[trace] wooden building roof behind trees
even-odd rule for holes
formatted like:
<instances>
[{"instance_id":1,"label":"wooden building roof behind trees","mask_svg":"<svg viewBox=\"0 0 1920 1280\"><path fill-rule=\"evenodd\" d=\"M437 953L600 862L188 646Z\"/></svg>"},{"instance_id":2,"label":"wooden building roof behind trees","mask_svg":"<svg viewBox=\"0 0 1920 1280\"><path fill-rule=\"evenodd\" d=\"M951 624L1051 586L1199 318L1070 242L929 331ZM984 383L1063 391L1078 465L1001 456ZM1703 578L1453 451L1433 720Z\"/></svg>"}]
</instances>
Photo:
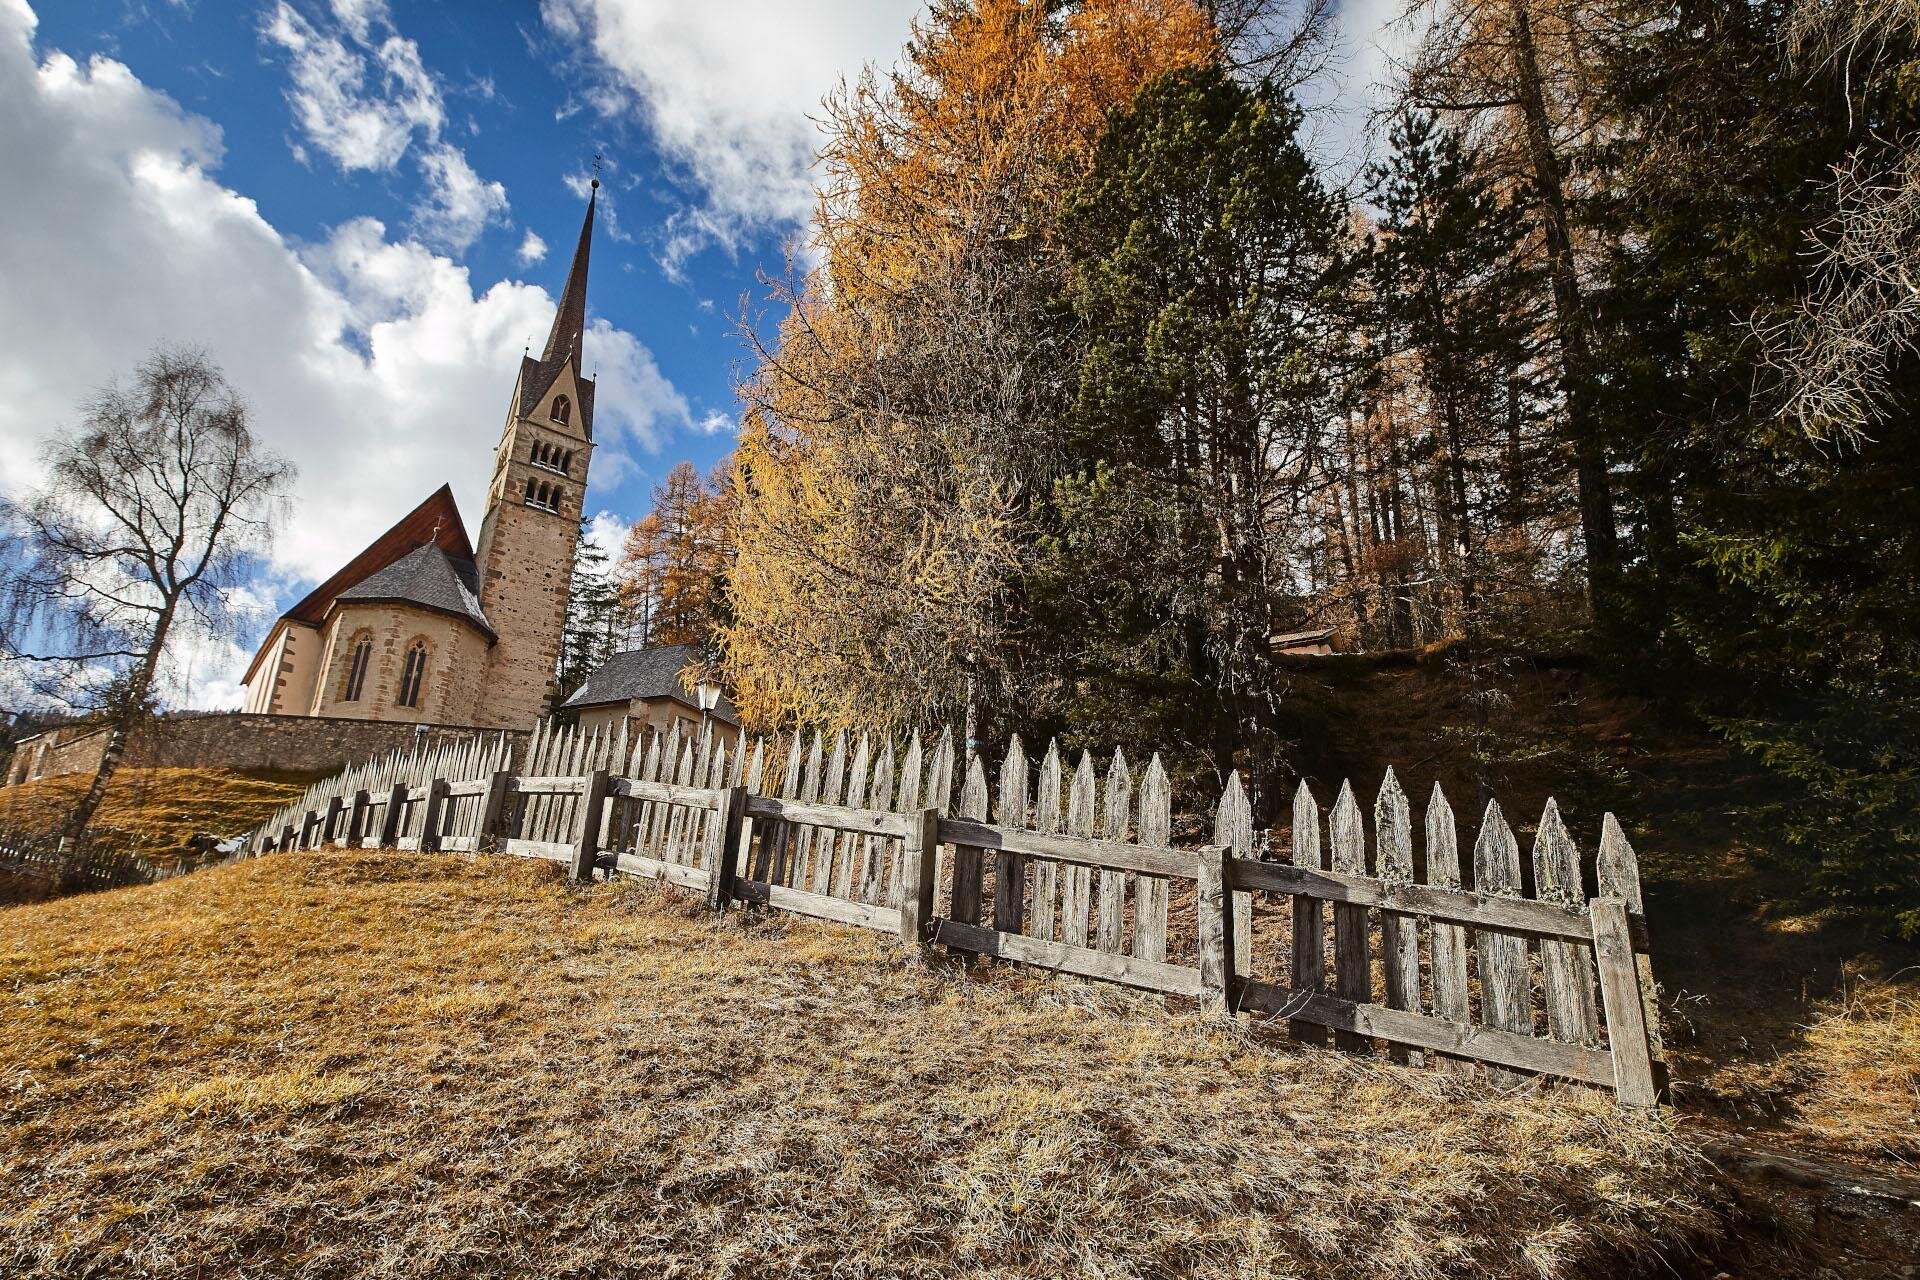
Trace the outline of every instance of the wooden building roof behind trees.
<instances>
[{"instance_id":1,"label":"wooden building roof behind trees","mask_svg":"<svg viewBox=\"0 0 1920 1280\"><path fill-rule=\"evenodd\" d=\"M740 717L724 693L714 687L712 706L702 709L698 671L705 657L699 647L691 644L669 644L617 653L608 658L563 705L578 714L580 724L592 728L616 726L621 717L629 718L635 727L645 726L668 732L677 722L686 730L697 729L704 717L719 727L724 741L737 741Z\"/></svg>"}]
</instances>

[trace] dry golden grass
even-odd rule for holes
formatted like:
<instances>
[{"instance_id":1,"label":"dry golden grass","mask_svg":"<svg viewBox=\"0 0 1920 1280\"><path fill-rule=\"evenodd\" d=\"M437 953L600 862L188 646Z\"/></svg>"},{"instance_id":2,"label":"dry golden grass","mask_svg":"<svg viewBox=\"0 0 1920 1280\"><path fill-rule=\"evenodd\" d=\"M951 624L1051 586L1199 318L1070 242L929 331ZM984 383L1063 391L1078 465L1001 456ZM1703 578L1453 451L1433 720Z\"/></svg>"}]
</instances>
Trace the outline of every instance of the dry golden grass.
<instances>
[{"instance_id":1,"label":"dry golden grass","mask_svg":"<svg viewBox=\"0 0 1920 1280\"><path fill-rule=\"evenodd\" d=\"M1698 1087L1713 1100L1737 1113L1808 1139L1808 1146L1856 1158L1888 1160L1920 1167L1920 975L1908 974L1881 981L1851 974L1837 997L1819 1003L1796 1037L1767 1059L1734 1059L1710 1071Z\"/></svg>"},{"instance_id":2,"label":"dry golden grass","mask_svg":"<svg viewBox=\"0 0 1920 1280\"><path fill-rule=\"evenodd\" d=\"M670 889L629 885L570 888L543 864L448 855L275 855L171 882L13 910L0 949L0 1275L601 1276L605 1275L850 1276L1614 1276L1681 1263L1720 1232L1725 1210L1711 1173L1659 1118L1630 1118L1597 1094L1569 1091L1474 1099L1446 1076L1262 1043L1152 1001L1014 969L922 964L886 937L785 918L713 917Z\"/></svg>"},{"instance_id":3,"label":"dry golden grass","mask_svg":"<svg viewBox=\"0 0 1920 1280\"><path fill-rule=\"evenodd\" d=\"M178 848L198 832L223 837L242 833L268 818L278 807L298 797L311 778L301 775L259 775L219 769L122 769L115 774L93 824L142 852L163 852ZM73 773L0 789L0 826L44 830L57 828L91 783L92 776Z\"/></svg>"}]
</instances>

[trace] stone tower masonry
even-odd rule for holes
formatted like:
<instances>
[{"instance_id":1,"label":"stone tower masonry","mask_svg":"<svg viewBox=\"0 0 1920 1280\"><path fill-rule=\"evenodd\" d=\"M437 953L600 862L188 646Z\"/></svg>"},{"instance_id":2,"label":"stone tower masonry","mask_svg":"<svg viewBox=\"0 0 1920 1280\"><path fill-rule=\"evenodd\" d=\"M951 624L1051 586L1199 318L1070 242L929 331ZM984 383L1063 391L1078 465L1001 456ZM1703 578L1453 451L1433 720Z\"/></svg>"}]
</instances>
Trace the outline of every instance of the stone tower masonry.
<instances>
[{"instance_id":1,"label":"stone tower masonry","mask_svg":"<svg viewBox=\"0 0 1920 1280\"><path fill-rule=\"evenodd\" d=\"M598 183L596 179L551 333L540 358L524 357L500 442L476 551L482 609L499 637L488 653L486 679L478 697L476 724L522 729L547 710L562 639L592 441L594 382L583 375L581 361L588 265Z\"/></svg>"}]
</instances>

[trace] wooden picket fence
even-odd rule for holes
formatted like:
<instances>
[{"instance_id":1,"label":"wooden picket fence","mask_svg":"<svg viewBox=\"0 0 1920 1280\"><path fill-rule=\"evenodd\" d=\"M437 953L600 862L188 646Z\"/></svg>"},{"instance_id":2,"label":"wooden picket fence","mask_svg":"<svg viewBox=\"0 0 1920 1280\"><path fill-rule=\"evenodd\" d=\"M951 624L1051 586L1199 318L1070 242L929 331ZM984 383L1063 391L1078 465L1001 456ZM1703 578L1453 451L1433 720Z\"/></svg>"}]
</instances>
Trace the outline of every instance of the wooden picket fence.
<instances>
[{"instance_id":1,"label":"wooden picket fence","mask_svg":"<svg viewBox=\"0 0 1920 1280\"><path fill-rule=\"evenodd\" d=\"M703 737L572 730L540 725L517 772L504 738L382 758L316 786L253 834L257 852L339 845L501 852L564 861L575 878L618 873L663 879L702 894L715 909L742 902L896 934L914 946L987 956L1197 1000L1206 1008L1284 1023L1298 1039L1503 1079L1539 1074L1613 1088L1625 1105L1652 1106L1664 1091L1665 1071L1635 853L1608 813L1590 870L1550 800L1526 860L1498 802L1489 804L1467 854L1448 800L1435 785L1416 834L1410 802L1390 770L1368 816L1346 783L1326 813L1304 783L1294 799L1291 828L1258 843L1240 778L1230 775L1215 811L1213 843L1199 851L1173 847L1170 779L1156 754L1139 778L1118 751L1103 768L1085 751L1070 766L1055 743L1034 767L1017 737L1007 747L991 789L984 759L957 762L950 733L933 743L788 737L733 754Z\"/></svg>"}]
</instances>

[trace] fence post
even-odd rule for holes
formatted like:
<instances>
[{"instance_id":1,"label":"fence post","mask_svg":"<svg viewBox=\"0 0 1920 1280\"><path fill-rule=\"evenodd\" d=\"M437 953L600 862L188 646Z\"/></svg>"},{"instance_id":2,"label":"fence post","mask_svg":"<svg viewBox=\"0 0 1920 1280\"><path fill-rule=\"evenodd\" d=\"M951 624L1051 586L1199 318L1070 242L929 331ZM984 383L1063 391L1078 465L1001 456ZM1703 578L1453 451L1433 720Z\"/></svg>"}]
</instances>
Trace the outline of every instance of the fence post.
<instances>
[{"instance_id":1,"label":"fence post","mask_svg":"<svg viewBox=\"0 0 1920 1280\"><path fill-rule=\"evenodd\" d=\"M319 845L323 847L330 843L342 845L346 843L344 836L336 833L336 824L344 809L343 799L336 795L329 800L319 834Z\"/></svg>"},{"instance_id":2,"label":"fence post","mask_svg":"<svg viewBox=\"0 0 1920 1280\"><path fill-rule=\"evenodd\" d=\"M428 793L423 805L422 824L418 847L422 852L435 851L439 849L441 818L449 786L448 780L435 778L428 783Z\"/></svg>"},{"instance_id":3,"label":"fence post","mask_svg":"<svg viewBox=\"0 0 1920 1280\"><path fill-rule=\"evenodd\" d=\"M1590 909L1594 930L1594 945L1607 1027L1609 1048L1614 1064L1616 1096L1621 1105L1639 1108L1654 1108L1658 1100L1646 1022L1625 902L1618 898L1593 899Z\"/></svg>"},{"instance_id":4,"label":"fence post","mask_svg":"<svg viewBox=\"0 0 1920 1280\"><path fill-rule=\"evenodd\" d=\"M386 849L396 849L405 810L408 787L402 782L394 785L390 792L383 814L382 828L379 839L379 846Z\"/></svg>"},{"instance_id":5,"label":"fence post","mask_svg":"<svg viewBox=\"0 0 1920 1280\"><path fill-rule=\"evenodd\" d=\"M597 852L597 839L601 823L601 810L607 796L609 776L607 769L595 769L586 774L586 784L574 835L574 850L570 870L570 878L576 881L590 881Z\"/></svg>"},{"instance_id":6,"label":"fence post","mask_svg":"<svg viewBox=\"0 0 1920 1280\"><path fill-rule=\"evenodd\" d=\"M509 770L499 770L489 774L488 789L483 797L476 834L476 850L494 847L491 842L495 840L508 794L509 782L512 775Z\"/></svg>"},{"instance_id":7,"label":"fence post","mask_svg":"<svg viewBox=\"0 0 1920 1280\"><path fill-rule=\"evenodd\" d=\"M924 953L932 944L936 859L935 855L939 841L938 828L941 811L937 808L918 809L904 842L900 868L900 938Z\"/></svg>"},{"instance_id":8,"label":"fence post","mask_svg":"<svg viewBox=\"0 0 1920 1280\"><path fill-rule=\"evenodd\" d=\"M707 904L710 910L723 911L733 895L733 883L738 863L743 828L746 821L745 807L748 791L743 785L725 788L723 808L715 816L721 820L712 823L707 854L709 877Z\"/></svg>"},{"instance_id":9,"label":"fence post","mask_svg":"<svg viewBox=\"0 0 1920 1280\"><path fill-rule=\"evenodd\" d=\"M355 792L348 824L346 842L353 847L360 847L365 834L363 828L366 822L371 802L370 792L365 789L360 789Z\"/></svg>"},{"instance_id":10,"label":"fence post","mask_svg":"<svg viewBox=\"0 0 1920 1280\"><path fill-rule=\"evenodd\" d=\"M309 809L303 815L298 845L301 850L308 851L314 847L313 838L315 830L319 822L319 810Z\"/></svg>"},{"instance_id":11,"label":"fence post","mask_svg":"<svg viewBox=\"0 0 1920 1280\"><path fill-rule=\"evenodd\" d=\"M1201 1005L1206 1012L1230 1015L1235 1003L1235 923L1230 894L1233 851L1231 845L1217 845L1201 850L1197 860L1199 970L1202 988Z\"/></svg>"}]
</instances>

